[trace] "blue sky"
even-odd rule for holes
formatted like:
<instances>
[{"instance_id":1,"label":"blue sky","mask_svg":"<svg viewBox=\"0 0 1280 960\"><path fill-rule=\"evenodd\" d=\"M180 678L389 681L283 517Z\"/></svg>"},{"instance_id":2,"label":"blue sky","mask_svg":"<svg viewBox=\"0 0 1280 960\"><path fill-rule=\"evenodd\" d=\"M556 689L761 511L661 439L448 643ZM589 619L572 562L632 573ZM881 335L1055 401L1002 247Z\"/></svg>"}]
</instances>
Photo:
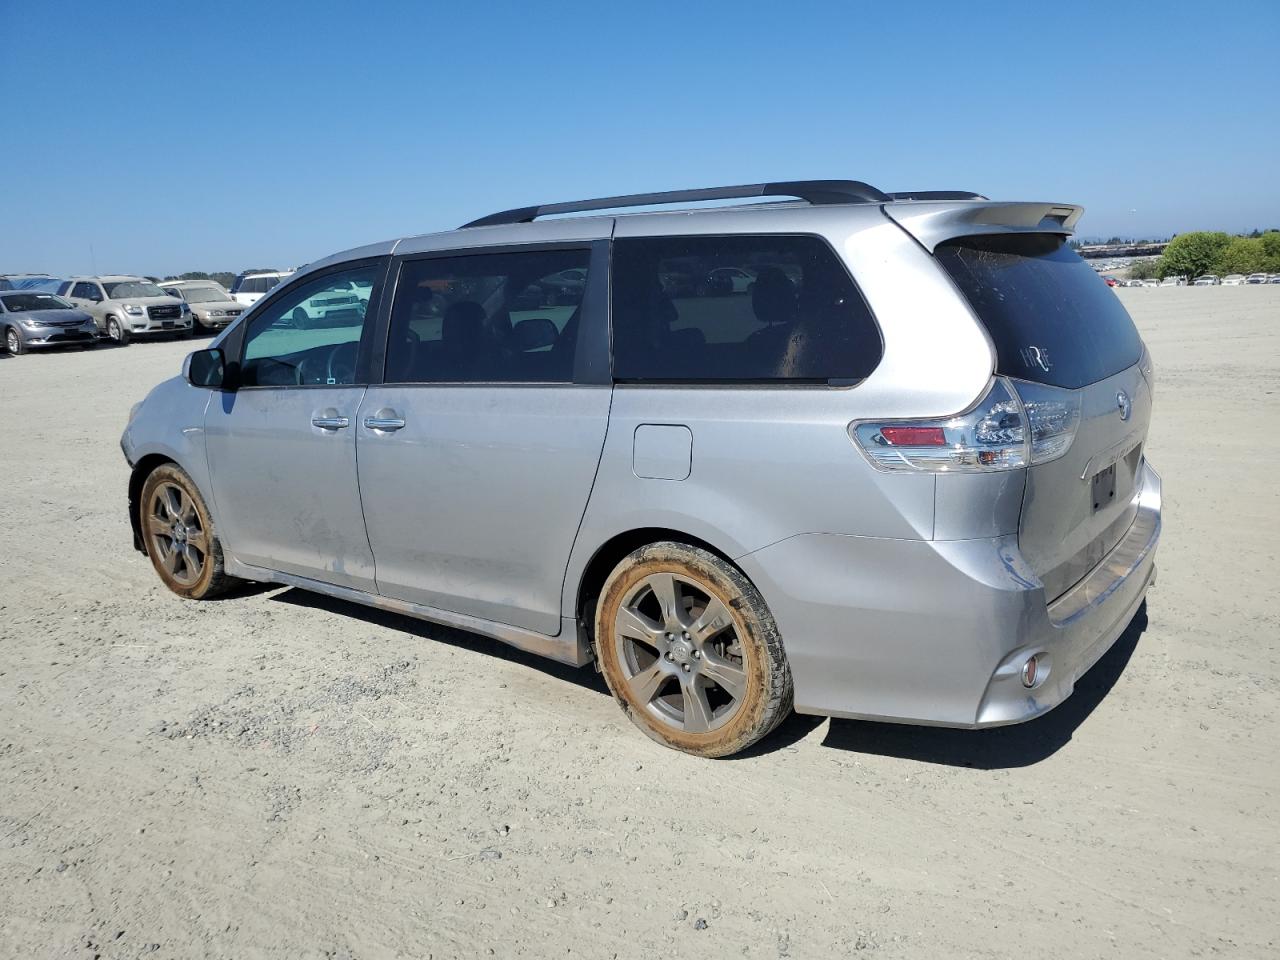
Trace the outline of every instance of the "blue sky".
<instances>
[{"instance_id":1,"label":"blue sky","mask_svg":"<svg viewBox=\"0 0 1280 960\"><path fill-rule=\"evenodd\" d=\"M0 232L0 271L166 273L299 264L367 241L446 228L503 207L608 194L777 179L856 178L887 189L967 188L998 198L1074 201L1087 206L1080 233L1091 236L1280 226L1280 111L1276 107L1280 2L1160 3L802 2L379 3L125 3L0 0L0 96L7 135L0 156L4 227Z\"/></svg>"}]
</instances>

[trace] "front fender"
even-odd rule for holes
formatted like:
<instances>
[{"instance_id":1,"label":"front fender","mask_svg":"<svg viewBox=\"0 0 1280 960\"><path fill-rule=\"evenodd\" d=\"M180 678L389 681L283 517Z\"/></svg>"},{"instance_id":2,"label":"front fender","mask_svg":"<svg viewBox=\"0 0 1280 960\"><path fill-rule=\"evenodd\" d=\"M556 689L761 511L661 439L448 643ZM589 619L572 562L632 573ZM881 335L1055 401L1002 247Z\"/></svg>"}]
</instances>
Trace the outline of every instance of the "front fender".
<instances>
[{"instance_id":1,"label":"front fender","mask_svg":"<svg viewBox=\"0 0 1280 960\"><path fill-rule=\"evenodd\" d=\"M214 391L193 386L181 377L175 377L156 386L136 408L121 437L121 449L132 470L128 488L129 513L135 548L145 553L139 526L137 499L146 476L161 462L174 462L190 476L211 510L216 512L204 440L205 412Z\"/></svg>"}]
</instances>

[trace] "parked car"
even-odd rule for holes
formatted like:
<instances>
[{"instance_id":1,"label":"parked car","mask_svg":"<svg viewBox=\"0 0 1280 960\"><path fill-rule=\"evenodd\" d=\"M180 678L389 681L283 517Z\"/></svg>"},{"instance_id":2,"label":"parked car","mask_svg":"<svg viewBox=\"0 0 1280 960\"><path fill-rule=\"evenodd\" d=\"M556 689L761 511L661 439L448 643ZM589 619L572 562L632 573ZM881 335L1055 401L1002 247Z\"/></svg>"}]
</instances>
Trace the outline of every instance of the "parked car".
<instances>
[{"instance_id":1,"label":"parked car","mask_svg":"<svg viewBox=\"0 0 1280 960\"><path fill-rule=\"evenodd\" d=\"M90 277L74 277L61 283L57 292L76 307L91 314L100 332L119 345L128 344L132 338L162 335L190 336L192 329L191 314L186 302L177 301L152 281L142 277L114 275Z\"/></svg>"},{"instance_id":2,"label":"parked car","mask_svg":"<svg viewBox=\"0 0 1280 960\"><path fill-rule=\"evenodd\" d=\"M301 329L311 329L321 327L346 326L353 322L360 322L368 305L372 283L348 280L335 284L330 288L309 298L291 310L290 317L281 320Z\"/></svg>"},{"instance_id":3,"label":"parked car","mask_svg":"<svg viewBox=\"0 0 1280 960\"><path fill-rule=\"evenodd\" d=\"M1271 274L1268 279L1268 283L1273 284L1280 283L1280 274Z\"/></svg>"},{"instance_id":4,"label":"parked car","mask_svg":"<svg viewBox=\"0 0 1280 960\"><path fill-rule=\"evenodd\" d=\"M92 346L97 340L97 329L92 317L56 295L43 290L0 290L0 337L8 354L19 355L29 350L73 345Z\"/></svg>"},{"instance_id":5,"label":"parked car","mask_svg":"<svg viewBox=\"0 0 1280 960\"><path fill-rule=\"evenodd\" d=\"M754 285L756 274L753 270L736 267L720 267L709 271L703 285L703 295L715 294L719 295L748 293Z\"/></svg>"},{"instance_id":6,"label":"parked car","mask_svg":"<svg viewBox=\"0 0 1280 960\"><path fill-rule=\"evenodd\" d=\"M1140 281L1140 285L1151 288L1156 288L1162 286L1162 281L1155 279L1147 279L1149 280Z\"/></svg>"},{"instance_id":7,"label":"parked car","mask_svg":"<svg viewBox=\"0 0 1280 960\"><path fill-rule=\"evenodd\" d=\"M1122 304L1066 243L1082 210L1066 204L993 203L970 193L903 202L859 181L818 181L617 197L501 212L448 232L362 247L315 263L281 284L134 408L122 439L135 544L174 594L211 599L241 579L284 584L474 631L573 665L596 663L626 715L658 742L702 756L731 755L762 737L790 712L978 728L1029 720L1060 704L1133 619L1153 581L1162 483L1144 456L1154 378L1151 358ZM695 277L721 266L762 264L750 296L670 296L663 287L676 262ZM317 330L291 324L294 309L353 286L369 290L369 308ZM784 194L806 202L542 220L544 214ZM579 303L515 304L531 286L571 268L587 272Z\"/></svg>"},{"instance_id":8,"label":"parked car","mask_svg":"<svg viewBox=\"0 0 1280 960\"><path fill-rule=\"evenodd\" d=\"M1243 285L1245 281L1244 275L1238 274L1232 274L1222 277L1221 284L1225 286L1236 286Z\"/></svg>"},{"instance_id":9,"label":"parked car","mask_svg":"<svg viewBox=\"0 0 1280 960\"><path fill-rule=\"evenodd\" d=\"M293 274L287 271L282 272L272 271L270 272L255 272L239 274L234 281L230 292L234 299L246 306L252 305L284 279Z\"/></svg>"},{"instance_id":10,"label":"parked car","mask_svg":"<svg viewBox=\"0 0 1280 960\"><path fill-rule=\"evenodd\" d=\"M1268 275L1265 273L1254 273L1247 276L1246 283L1251 285L1258 284L1266 284L1268 281Z\"/></svg>"},{"instance_id":11,"label":"parked car","mask_svg":"<svg viewBox=\"0 0 1280 960\"><path fill-rule=\"evenodd\" d=\"M47 274L18 273L0 275L0 290L13 290L34 289L52 291L56 285L56 279Z\"/></svg>"},{"instance_id":12,"label":"parked car","mask_svg":"<svg viewBox=\"0 0 1280 960\"><path fill-rule=\"evenodd\" d=\"M244 305L235 300L221 285L213 281L195 280L191 281L163 281L158 286L168 293L185 301L189 308L194 322L198 327L214 331L224 328L245 310Z\"/></svg>"},{"instance_id":13,"label":"parked car","mask_svg":"<svg viewBox=\"0 0 1280 960\"><path fill-rule=\"evenodd\" d=\"M1186 278L1182 277L1166 277L1161 280L1160 285L1162 287L1173 287L1186 285Z\"/></svg>"},{"instance_id":14,"label":"parked car","mask_svg":"<svg viewBox=\"0 0 1280 960\"><path fill-rule=\"evenodd\" d=\"M1115 277L1103 275L1102 278L1108 287L1116 287L1118 283L1117 279Z\"/></svg>"},{"instance_id":15,"label":"parked car","mask_svg":"<svg viewBox=\"0 0 1280 960\"><path fill-rule=\"evenodd\" d=\"M1191 285L1196 286L1203 286L1220 285L1222 281L1215 275L1203 275L1196 278Z\"/></svg>"}]
</instances>

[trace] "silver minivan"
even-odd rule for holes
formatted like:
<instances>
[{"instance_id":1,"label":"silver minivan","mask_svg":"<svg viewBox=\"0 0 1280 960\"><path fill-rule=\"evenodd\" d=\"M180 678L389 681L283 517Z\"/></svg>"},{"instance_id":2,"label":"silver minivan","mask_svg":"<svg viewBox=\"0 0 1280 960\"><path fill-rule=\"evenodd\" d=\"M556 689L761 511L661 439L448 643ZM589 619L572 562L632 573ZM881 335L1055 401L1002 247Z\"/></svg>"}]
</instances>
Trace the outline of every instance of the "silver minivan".
<instances>
[{"instance_id":1,"label":"silver minivan","mask_svg":"<svg viewBox=\"0 0 1280 960\"><path fill-rule=\"evenodd\" d=\"M609 198L505 210L452 231L365 246L316 263L283 282L134 409L121 444L132 471L128 494L135 543L175 594L202 600L245 580L289 585L474 631L573 665L595 664L623 709L653 739L696 755L731 755L766 735L788 712L975 728L1026 721L1056 706L1129 625L1154 580L1162 482L1143 457L1154 386L1151 360L1123 305L1066 243L1082 210L1058 203L994 202L967 192L885 193L858 181L801 181ZM738 206L687 206L726 198L755 200ZM685 203L679 212L625 209Z\"/></svg>"}]
</instances>

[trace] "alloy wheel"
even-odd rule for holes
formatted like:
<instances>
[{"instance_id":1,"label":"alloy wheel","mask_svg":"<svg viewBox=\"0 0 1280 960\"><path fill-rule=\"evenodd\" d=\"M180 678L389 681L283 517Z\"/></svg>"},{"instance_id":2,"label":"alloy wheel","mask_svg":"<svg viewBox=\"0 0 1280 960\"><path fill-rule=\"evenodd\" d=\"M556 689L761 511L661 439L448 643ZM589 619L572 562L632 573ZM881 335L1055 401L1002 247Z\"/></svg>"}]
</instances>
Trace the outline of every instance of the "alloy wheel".
<instances>
[{"instance_id":1,"label":"alloy wheel","mask_svg":"<svg viewBox=\"0 0 1280 960\"><path fill-rule=\"evenodd\" d=\"M8 352L12 355L16 355L20 352L21 346L16 332L11 327L6 333L6 343Z\"/></svg>"},{"instance_id":2,"label":"alloy wheel","mask_svg":"<svg viewBox=\"0 0 1280 960\"><path fill-rule=\"evenodd\" d=\"M189 587L198 582L208 561L209 539L191 497L178 484L162 483L153 493L147 516L147 532L150 539L150 546L164 571L180 586Z\"/></svg>"},{"instance_id":3,"label":"alloy wheel","mask_svg":"<svg viewBox=\"0 0 1280 960\"><path fill-rule=\"evenodd\" d=\"M629 691L646 712L665 724L685 733L705 733L721 727L735 715L747 690L747 676L737 622L723 602L697 581L672 573L654 573L635 584L623 599L615 616L614 643Z\"/></svg>"}]
</instances>

